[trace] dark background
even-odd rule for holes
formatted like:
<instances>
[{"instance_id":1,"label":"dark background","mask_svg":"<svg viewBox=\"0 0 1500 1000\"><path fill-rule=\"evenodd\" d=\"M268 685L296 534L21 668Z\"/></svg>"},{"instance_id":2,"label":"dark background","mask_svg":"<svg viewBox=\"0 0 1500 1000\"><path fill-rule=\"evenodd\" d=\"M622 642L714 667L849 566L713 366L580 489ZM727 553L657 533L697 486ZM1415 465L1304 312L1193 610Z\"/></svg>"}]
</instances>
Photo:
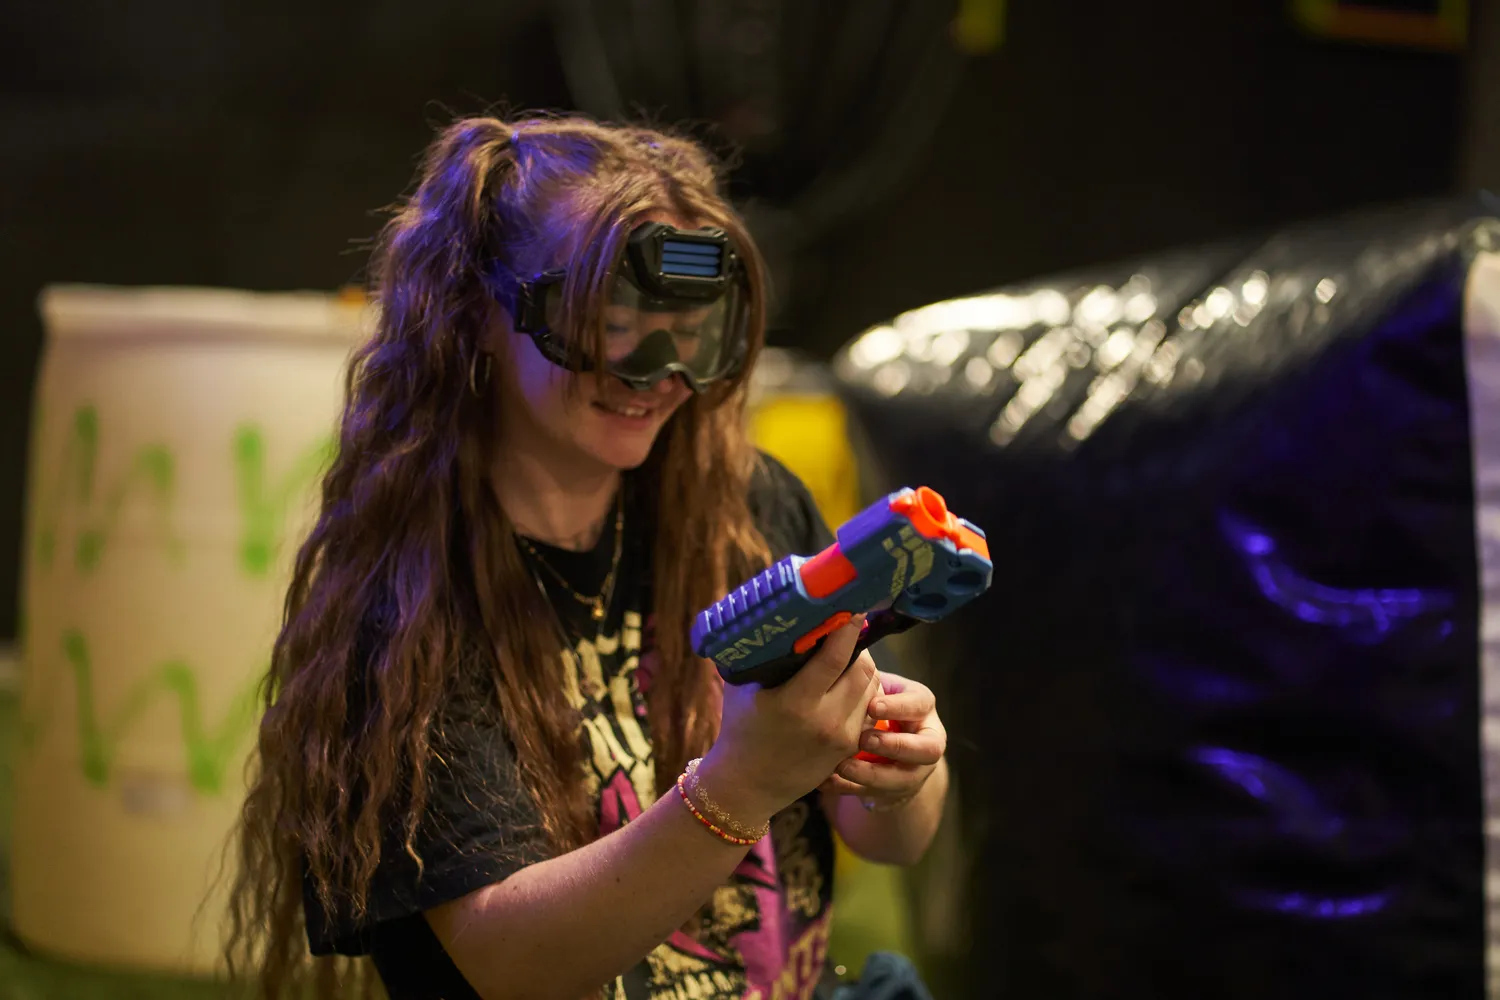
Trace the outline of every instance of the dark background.
<instances>
[{"instance_id":1,"label":"dark background","mask_svg":"<svg viewBox=\"0 0 1500 1000\"><path fill-rule=\"evenodd\" d=\"M619 70L619 104L663 121L720 122L702 134L746 147L736 185L773 260L781 302L772 341L827 355L866 325L915 305L1017 279L1361 206L1472 188L1496 164L1494 114L1500 87L1473 54L1372 46L1305 35L1278 0L1140 0L1011 0L999 48L965 56L945 41L950 2L735 0L521 3L389 0L303 4L283 0L21 3L0 6L0 474L0 639L13 635L27 427L41 332L34 304L40 287L53 281L332 289L357 280L380 210L404 190L433 125L501 100L517 107L593 107L559 54L578 42L576 12L588 10ZM692 44L695 30L710 39L680 87L660 72ZM820 191L858 195L834 212ZM858 172L872 165L890 168L873 182ZM1492 36L1493 18L1481 9L1476 20ZM711 48L733 43L737 63Z\"/></svg>"}]
</instances>

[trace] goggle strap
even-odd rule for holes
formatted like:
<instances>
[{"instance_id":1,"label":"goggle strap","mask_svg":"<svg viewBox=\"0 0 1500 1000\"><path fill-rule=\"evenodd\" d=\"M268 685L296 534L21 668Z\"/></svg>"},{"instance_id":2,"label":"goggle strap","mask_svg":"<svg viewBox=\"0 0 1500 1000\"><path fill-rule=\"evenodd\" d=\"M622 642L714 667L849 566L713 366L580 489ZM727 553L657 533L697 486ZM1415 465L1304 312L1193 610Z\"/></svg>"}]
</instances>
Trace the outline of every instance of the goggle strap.
<instances>
[{"instance_id":1,"label":"goggle strap","mask_svg":"<svg viewBox=\"0 0 1500 1000\"><path fill-rule=\"evenodd\" d=\"M515 283L515 292L512 298L512 319L517 331L532 334L548 332L546 313L547 288L564 280L564 271L548 271L538 275L530 281L519 281Z\"/></svg>"}]
</instances>

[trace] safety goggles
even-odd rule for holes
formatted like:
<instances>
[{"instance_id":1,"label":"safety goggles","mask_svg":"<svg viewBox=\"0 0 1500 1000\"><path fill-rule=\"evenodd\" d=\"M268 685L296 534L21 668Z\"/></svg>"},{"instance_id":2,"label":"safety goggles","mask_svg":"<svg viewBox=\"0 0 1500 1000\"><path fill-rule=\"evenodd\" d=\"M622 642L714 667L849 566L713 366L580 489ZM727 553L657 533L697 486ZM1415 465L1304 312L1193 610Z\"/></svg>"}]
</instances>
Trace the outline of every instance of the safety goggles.
<instances>
[{"instance_id":1,"label":"safety goggles","mask_svg":"<svg viewBox=\"0 0 1500 1000\"><path fill-rule=\"evenodd\" d=\"M605 371L638 391L680 374L693 391L700 392L738 372L747 350L749 295L744 268L722 229L681 230L663 223L648 222L633 230L609 284L603 310ZM565 270L553 269L518 284L512 313L517 331L529 334L544 357L558 366L592 371L595 367L591 341L576 346L559 327Z\"/></svg>"}]
</instances>

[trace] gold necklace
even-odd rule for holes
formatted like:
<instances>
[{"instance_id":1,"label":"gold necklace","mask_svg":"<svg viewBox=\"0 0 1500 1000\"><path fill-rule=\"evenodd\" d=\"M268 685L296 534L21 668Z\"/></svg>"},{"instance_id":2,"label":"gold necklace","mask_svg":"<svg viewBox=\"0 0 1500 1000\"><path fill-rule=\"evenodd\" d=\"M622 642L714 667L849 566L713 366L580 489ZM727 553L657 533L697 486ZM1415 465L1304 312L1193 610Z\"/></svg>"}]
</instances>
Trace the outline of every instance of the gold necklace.
<instances>
[{"instance_id":1,"label":"gold necklace","mask_svg":"<svg viewBox=\"0 0 1500 1000\"><path fill-rule=\"evenodd\" d=\"M602 621L606 615L622 553L623 531L623 488L617 495L614 544L611 564L599 594L591 596L579 593L559 572L550 565L527 539L518 534L516 538L531 556L579 603L591 609L591 618L597 622Z\"/></svg>"}]
</instances>

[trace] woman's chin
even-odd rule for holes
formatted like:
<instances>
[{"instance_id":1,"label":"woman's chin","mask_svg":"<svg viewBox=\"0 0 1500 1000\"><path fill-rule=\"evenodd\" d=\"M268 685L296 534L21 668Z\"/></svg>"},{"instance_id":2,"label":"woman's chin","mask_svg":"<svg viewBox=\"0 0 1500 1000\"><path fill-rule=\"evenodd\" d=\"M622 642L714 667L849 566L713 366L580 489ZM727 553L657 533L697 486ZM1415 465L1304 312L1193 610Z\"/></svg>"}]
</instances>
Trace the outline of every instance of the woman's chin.
<instances>
[{"instance_id":1,"label":"woman's chin","mask_svg":"<svg viewBox=\"0 0 1500 1000\"><path fill-rule=\"evenodd\" d=\"M590 429L596 432L574 437L574 444L589 458L601 465L621 471L632 470L642 465L650 454L656 437L655 430L644 433L599 432L595 427Z\"/></svg>"},{"instance_id":2,"label":"woman's chin","mask_svg":"<svg viewBox=\"0 0 1500 1000\"><path fill-rule=\"evenodd\" d=\"M650 453L653 439L641 441L618 439L600 443L588 449L590 455L602 464L621 471L629 471L643 465Z\"/></svg>"}]
</instances>

